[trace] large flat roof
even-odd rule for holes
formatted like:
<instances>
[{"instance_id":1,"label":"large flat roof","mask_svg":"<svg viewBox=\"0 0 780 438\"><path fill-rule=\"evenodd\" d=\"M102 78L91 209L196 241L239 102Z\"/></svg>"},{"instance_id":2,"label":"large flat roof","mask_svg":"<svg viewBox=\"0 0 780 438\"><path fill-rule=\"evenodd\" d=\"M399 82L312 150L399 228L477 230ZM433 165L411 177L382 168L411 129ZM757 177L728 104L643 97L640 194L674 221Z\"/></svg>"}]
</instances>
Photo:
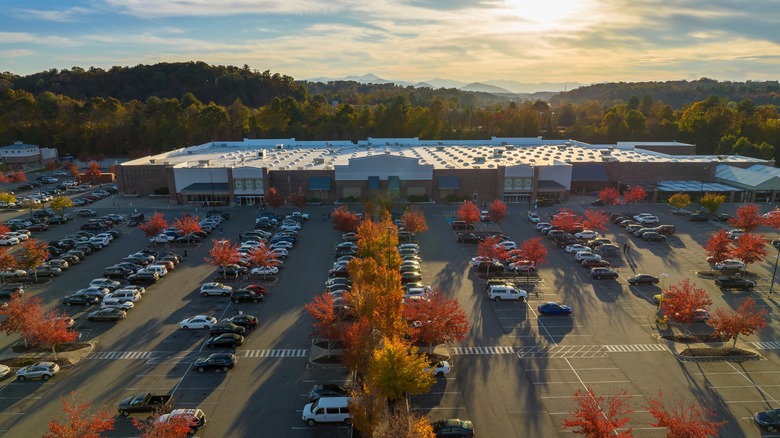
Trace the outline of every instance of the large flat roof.
<instances>
[{"instance_id":1,"label":"large flat roof","mask_svg":"<svg viewBox=\"0 0 780 438\"><path fill-rule=\"evenodd\" d=\"M417 158L422 165L433 165L434 169L494 169L498 166L511 166L524 165L547 166L569 163L602 163L606 161L661 163L709 163L715 161L722 163L766 163L766 160L739 156L673 155L639 149L606 145L592 145L572 140L544 140L540 138L494 138L490 140L428 141L416 139L368 139L359 143L318 141L314 142L285 139L259 140L247 139L235 142L212 142L125 162L123 166L150 164L161 164L184 168L193 167L266 167L270 170L331 170L337 165L348 165L350 159L388 154L400 157Z\"/></svg>"}]
</instances>

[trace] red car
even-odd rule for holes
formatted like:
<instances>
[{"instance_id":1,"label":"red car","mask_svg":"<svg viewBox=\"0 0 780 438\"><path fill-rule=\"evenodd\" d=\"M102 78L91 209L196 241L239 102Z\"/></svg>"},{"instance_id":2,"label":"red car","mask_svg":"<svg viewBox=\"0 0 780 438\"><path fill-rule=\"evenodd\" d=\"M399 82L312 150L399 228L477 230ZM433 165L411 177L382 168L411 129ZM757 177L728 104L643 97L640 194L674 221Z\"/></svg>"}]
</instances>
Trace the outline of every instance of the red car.
<instances>
[{"instance_id":1,"label":"red car","mask_svg":"<svg viewBox=\"0 0 780 438\"><path fill-rule=\"evenodd\" d=\"M607 267L607 268L611 266L609 262L605 260L583 260L582 262L582 266L586 268L603 267Z\"/></svg>"},{"instance_id":2,"label":"red car","mask_svg":"<svg viewBox=\"0 0 780 438\"><path fill-rule=\"evenodd\" d=\"M244 287L244 288L252 291L256 293L256 294L265 295L267 289L263 286L258 284L251 284Z\"/></svg>"}]
</instances>

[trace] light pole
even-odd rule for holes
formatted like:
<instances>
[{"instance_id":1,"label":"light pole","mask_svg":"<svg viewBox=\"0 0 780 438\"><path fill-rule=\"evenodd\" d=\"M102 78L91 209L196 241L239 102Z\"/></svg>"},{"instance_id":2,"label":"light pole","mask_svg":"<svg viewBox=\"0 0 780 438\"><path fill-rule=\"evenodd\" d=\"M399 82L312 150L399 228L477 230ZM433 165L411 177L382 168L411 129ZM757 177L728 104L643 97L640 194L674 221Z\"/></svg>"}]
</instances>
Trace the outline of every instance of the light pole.
<instances>
[{"instance_id":1,"label":"light pole","mask_svg":"<svg viewBox=\"0 0 780 438\"><path fill-rule=\"evenodd\" d=\"M663 290L665 286L665 280L668 276L668 273L663 273L659 276L661 276L661 289Z\"/></svg>"},{"instance_id":2,"label":"light pole","mask_svg":"<svg viewBox=\"0 0 780 438\"><path fill-rule=\"evenodd\" d=\"M774 267L772 277L769 294L771 295L773 292L773 287L775 282L776 274L778 266L778 261L780 261L780 240L773 240L772 245L778 250Z\"/></svg>"}]
</instances>

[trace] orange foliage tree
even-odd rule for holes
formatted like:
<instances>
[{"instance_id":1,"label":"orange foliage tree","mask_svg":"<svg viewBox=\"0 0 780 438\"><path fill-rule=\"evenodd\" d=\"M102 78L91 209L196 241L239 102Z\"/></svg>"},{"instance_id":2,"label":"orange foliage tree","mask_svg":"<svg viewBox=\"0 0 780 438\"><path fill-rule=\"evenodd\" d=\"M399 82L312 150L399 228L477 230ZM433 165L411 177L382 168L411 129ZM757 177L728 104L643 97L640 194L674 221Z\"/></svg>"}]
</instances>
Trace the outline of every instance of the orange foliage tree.
<instances>
[{"instance_id":1,"label":"orange foliage tree","mask_svg":"<svg viewBox=\"0 0 780 438\"><path fill-rule=\"evenodd\" d=\"M56 162L52 161L50 161L45 164L46 169L50 171L54 171L55 170L59 167Z\"/></svg>"},{"instance_id":2,"label":"orange foliage tree","mask_svg":"<svg viewBox=\"0 0 780 438\"><path fill-rule=\"evenodd\" d=\"M748 265L761 260L766 256L766 243L761 236L750 233L745 233L738 238L731 254L735 258L743 262Z\"/></svg>"},{"instance_id":3,"label":"orange foliage tree","mask_svg":"<svg viewBox=\"0 0 780 438\"><path fill-rule=\"evenodd\" d=\"M208 263L213 266L222 268L223 278L226 278L226 265L234 264L239 261L239 254L237 251L237 245L233 244L228 240L222 240L218 241L212 238L212 247L209 251L209 257L205 257L204 260Z\"/></svg>"},{"instance_id":4,"label":"orange foliage tree","mask_svg":"<svg viewBox=\"0 0 780 438\"><path fill-rule=\"evenodd\" d=\"M572 210L562 209L559 213L554 216L551 221L551 225L556 227L561 230L567 233L572 233L581 225L580 220L574 213Z\"/></svg>"},{"instance_id":5,"label":"orange foliage tree","mask_svg":"<svg viewBox=\"0 0 780 438\"><path fill-rule=\"evenodd\" d=\"M25 297L13 295L7 306L0 309L0 315L8 315L0 324L0 331L7 333L9 335L16 333L20 335L26 346L28 341L32 341L35 336L37 325L42 320L42 312L41 307L42 299L39 297Z\"/></svg>"},{"instance_id":6,"label":"orange foliage tree","mask_svg":"<svg viewBox=\"0 0 780 438\"><path fill-rule=\"evenodd\" d=\"M161 233L164 229L168 228L168 222L164 218L163 213L154 213L154 215L143 223L138 226L139 229L144 232L147 237L152 237L157 235Z\"/></svg>"},{"instance_id":7,"label":"orange foliage tree","mask_svg":"<svg viewBox=\"0 0 780 438\"><path fill-rule=\"evenodd\" d=\"M403 223L403 229L412 233L420 233L428 230L427 222L424 213L419 208L413 207L407 209L402 216L401 219Z\"/></svg>"},{"instance_id":8,"label":"orange foliage tree","mask_svg":"<svg viewBox=\"0 0 780 438\"><path fill-rule=\"evenodd\" d=\"M734 217L729 220L729 224L734 227L743 229L747 233L754 231L760 227L763 224L764 220L760 213L760 207L755 204L747 204L738 208Z\"/></svg>"},{"instance_id":9,"label":"orange foliage tree","mask_svg":"<svg viewBox=\"0 0 780 438\"><path fill-rule=\"evenodd\" d=\"M494 200L492 204L490 205L488 211L492 222L499 223L508 216L508 212L507 207L505 203L499 200Z\"/></svg>"},{"instance_id":10,"label":"orange foliage tree","mask_svg":"<svg viewBox=\"0 0 780 438\"><path fill-rule=\"evenodd\" d=\"M307 204L307 200L303 193L300 187L297 192L291 193L288 197L288 202L293 205L299 208L303 207Z\"/></svg>"},{"instance_id":11,"label":"orange foliage tree","mask_svg":"<svg viewBox=\"0 0 780 438\"><path fill-rule=\"evenodd\" d=\"M305 304L305 309L309 312L313 319L312 325L314 330L314 335L320 336L328 341L329 348L334 343L341 340L345 325L341 320L335 306L333 295L328 293L324 293L316 296L310 303Z\"/></svg>"},{"instance_id":12,"label":"orange foliage tree","mask_svg":"<svg viewBox=\"0 0 780 438\"><path fill-rule=\"evenodd\" d=\"M573 429L573 433L593 438L604 438L609 437L626 438L632 436L630 428L624 431L618 431L631 420L626 415L633 412L628 405L629 397L625 391L608 397L598 396L589 388L584 392L578 389L573 396L578 407L575 411L570 413L573 418L564 420L561 425L566 429Z\"/></svg>"},{"instance_id":13,"label":"orange foliage tree","mask_svg":"<svg viewBox=\"0 0 780 438\"><path fill-rule=\"evenodd\" d=\"M354 232L357 228L361 221L359 217L345 206L337 207L332 214L333 228L342 232Z\"/></svg>"},{"instance_id":14,"label":"orange foliage tree","mask_svg":"<svg viewBox=\"0 0 780 438\"><path fill-rule=\"evenodd\" d=\"M607 205L615 205L619 204L619 199L620 195L616 188L612 187L605 187L599 191L598 197Z\"/></svg>"},{"instance_id":15,"label":"orange foliage tree","mask_svg":"<svg viewBox=\"0 0 780 438\"><path fill-rule=\"evenodd\" d=\"M341 340L344 346L344 352L342 358L342 362L352 371L364 370L368 369L368 365L374 351L381 340L379 333L372 325L366 316L360 316L355 322L346 325L343 331Z\"/></svg>"},{"instance_id":16,"label":"orange foliage tree","mask_svg":"<svg viewBox=\"0 0 780 438\"><path fill-rule=\"evenodd\" d=\"M36 239L30 239L24 241L17 257L19 267L21 268L30 271L35 269L41 265L49 256L48 246L46 242L43 242ZM33 274L37 280L37 271Z\"/></svg>"},{"instance_id":17,"label":"orange foliage tree","mask_svg":"<svg viewBox=\"0 0 780 438\"><path fill-rule=\"evenodd\" d=\"M712 263L719 263L731 257L733 248L731 239L728 236L728 232L722 228L716 233L711 235L704 247L706 253L708 257L708 261Z\"/></svg>"},{"instance_id":18,"label":"orange foliage tree","mask_svg":"<svg viewBox=\"0 0 780 438\"><path fill-rule=\"evenodd\" d=\"M649 398L647 409L656 420L649 424L654 427L667 428L667 437L680 438L706 438L718 435L718 431L726 423L713 421L714 413L711 409L703 408L695 403L687 406L683 405L681 400L677 400L673 406L667 406L659 389L658 399Z\"/></svg>"},{"instance_id":19,"label":"orange foliage tree","mask_svg":"<svg viewBox=\"0 0 780 438\"><path fill-rule=\"evenodd\" d=\"M98 179L102 173L102 171L99 163L95 161L91 161L87 166L84 173L85 177L90 179L89 180L94 183L96 179Z\"/></svg>"},{"instance_id":20,"label":"orange foliage tree","mask_svg":"<svg viewBox=\"0 0 780 438\"><path fill-rule=\"evenodd\" d=\"M13 254L9 252L7 247L0 247L0 270L7 270L11 269L15 267L17 263L16 259Z\"/></svg>"},{"instance_id":21,"label":"orange foliage tree","mask_svg":"<svg viewBox=\"0 0 780 438\"><path fill-rule=\"evenodd\" d=\"M182 438L186 437L190 434L191 430L189 422L185 416L169 416L161 420L160 417L165 414L157 411L149 419L132 419L133 424L138 430L139 433L138 438Z\"/></svg>"},{"instance_id":22,"label":"orange foliage tree","mask_svg":"<svg viewBox=\"0 0 780 438\"><path fill-rule=\"evenodd\" d=\"M589 209L585 211L585 219L583 222L583 226L588 229L600 231L603 231L607 229L607 225L610 217L608 213L601 211Z\"/></svg>"},{"instance_id":23,"label":"orange foliage tree","mask_svg":"<svg viewBox=\"0 0 780 438\"><path fill-rule=\"evenodd\" d=\"M520 248L524 258L531 261L537 268L542 264L546 262L546 258L549 252L542 242L542 238L536 237L525 241L522 243Z\"/></svg>"},{"instance_id":24,"label":"orange foliage tree","mask_svg":"<svg viewBox=\"0 0 780 438\"><path fill-rule=\"evenodd\" d=\"M716 309L714 313L708 321L708 324L714 328L713 336L725 336L733 340L732 348L736 347L737 338L740 334L745 335L749 335L760 332L767 326L767 309L763 307L759 307L753 298L745 298L736 310L727 310L720 308Z\"/></svg>"},{"instance_id":25,"label":"orange foliage tree","mask_svg":"<svg viewBox=\"0 0 780 438\"><path fill-rule=\"evenodd\" d=\"M190 233L201 232L202 228L200 225L198 216L192 216L188 214L177 219L173 222L172 227L180 231L183 235L188 236L188 241Z\"/></svg>"},{"instance_id":26,"label":"orange foliage tree","mask_svg":"<svg viewBox=\"0 0 780 438\"><path fill-rule=\"evenodd\" d=\"M53 420L49 422L49 433L43 436L46 438L100 438L102 431L113 430L114 426L114 419L108 409L104 407L95 412L91 412L92 408L91 404L83 401L79 398L75 392L70 392L71 401L61 396L63 404L63 411L66 417L64 422Z\"/></svg>"},{"instance_id":27,"label":"orange foliage tree","mask_svg":"<svg viewBox=\"0 0 780 438\"><path fill-rule=\"evenodd\" d=\"M416 321L411 330L412 337L417 345L435 345L445 343L462 341L469 330L469 324L467 316L457 300L450 299L438 292L432 294L428 300L423 300L404 306L404 318L408 321Z\"/></svg>"},{"instance_id":28,"label":"orange foliage tree","mask_svg":"<svg viewBox=\"0 0 780 438\"><path fill-rule=\"evenodd\" d=\"M12 172L9 172L8 177L9 182L14 183L22 183L27 181L27 178L25 172L21 171L16 171Z\"/></svg>"},{"instance_id":29,"label":"orange foliage tree","mask_svg":"<svg viewBox=\"0 0 780 438\"><path fill-rule=\"evenodd\" d=\"M628 190L624 191L623 196L624 199L627 204L639 203L643 201L647 196L645 189L641 186L633 186Z\"/></svg>"},{"instance_id":30,"label":"orange foliage tree","mask_svg":"<svg viewBox=\"0 0 780 438\"><path fill-rule=\"evenodd\" d=\"M508 252L504 246L500 245L501 241L498 237L489 237L478 244L477 252L478 256L487 258L491 260L503 261L508 258ZM490 268L489 264L486 274L489 276Z\"/></svg>"},{"instance_id":31,"label":"orange foliage tree","mask_svg":"<svg viewBox=\"0 0 780 438\"><path fill-rule=\"evenodd\" d=\"M468 224L474 224L480 220L480 211L476 205L471 201L465 201L457 211L456 213L459 219L460 220L465 222Z\"/></svg>"},{"instance_id":32,"label":"orange foliage tree","mask_svg":"<svg viewBox=\"0 0 780 438\"><path fill-rule=\"evenodd\" d=\"M688 324L694 322L697 308L707 310L712 305L712 301L706 290L696 285L686 278L682 280L679 284L670 285L664 292L665 297L660 306L662 312L666 317L679 323Z\"/></svg>"},{"instance_id":33,"label":"orange foliage tree","mask_svg":"<svg viewBox=\"0 0 780 438\"><path fill-rule=\"evenodd\" d=\"M40 316L34 323L31 344L36 346L51 348L56 361L57 357L57 347L63 344L75 341L78 337L78 332L68 330L66 318L65 320L66 315L55 309L53 309Z\"/></svg>"},{"instance_id":34,"label":"orange foliage tree","mask_svg":"<svg viewBox=\"0 0 780 438\"><path fill-rule=\"evenodd\" d=\"M284 202L283 198L276 188L272 186L268 190L264 197L265 202L269 205L274 209L281 207Z\"/></svg>"}]
</instances>

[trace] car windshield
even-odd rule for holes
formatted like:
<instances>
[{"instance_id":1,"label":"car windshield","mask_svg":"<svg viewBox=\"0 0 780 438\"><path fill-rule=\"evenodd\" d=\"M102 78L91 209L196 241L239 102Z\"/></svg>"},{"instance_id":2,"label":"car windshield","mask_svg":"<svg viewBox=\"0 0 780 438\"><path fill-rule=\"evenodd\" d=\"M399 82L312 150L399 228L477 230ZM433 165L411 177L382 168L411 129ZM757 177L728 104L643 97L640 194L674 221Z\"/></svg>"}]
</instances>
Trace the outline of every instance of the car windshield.
<instances>
[{"instance_id":1,"label":"car windshield","mask_svg":"<svg viewBox=\"0 0 780 438\"><path fill-rule=\"evenodd\" d=\"M780 420L780 411L776 410L770 410L763 413L772 421L775 422L779 422Z\"/></svg>"}]
</instances>

